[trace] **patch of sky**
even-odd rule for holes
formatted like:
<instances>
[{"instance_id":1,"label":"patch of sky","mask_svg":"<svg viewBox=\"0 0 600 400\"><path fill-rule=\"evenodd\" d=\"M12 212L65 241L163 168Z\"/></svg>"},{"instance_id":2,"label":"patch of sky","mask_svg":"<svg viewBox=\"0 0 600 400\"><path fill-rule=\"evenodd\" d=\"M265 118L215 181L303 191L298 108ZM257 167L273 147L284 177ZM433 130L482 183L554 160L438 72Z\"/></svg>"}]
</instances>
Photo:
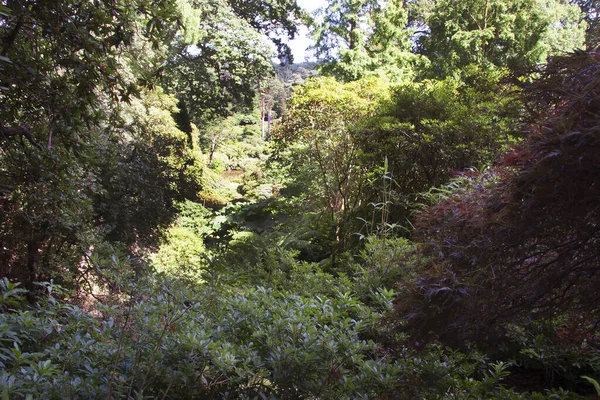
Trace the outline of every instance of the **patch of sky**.
<instances>
[{"instance_id":1,"label":"patch of sky","mask_svg":"<svg viewBox=\"0 0 600 400\"><path fill-rule=\"evenodd\" d=\"M294 39L287 42L291 48L295 63L300 63L306 61L315 61L314 57L307 49L313 42L309 35L308 30L306 26L301 26L298 33ZM327 0L297 0L299 6L311 13L319 8L327 6Z\"/></svg>"}]
</instances>

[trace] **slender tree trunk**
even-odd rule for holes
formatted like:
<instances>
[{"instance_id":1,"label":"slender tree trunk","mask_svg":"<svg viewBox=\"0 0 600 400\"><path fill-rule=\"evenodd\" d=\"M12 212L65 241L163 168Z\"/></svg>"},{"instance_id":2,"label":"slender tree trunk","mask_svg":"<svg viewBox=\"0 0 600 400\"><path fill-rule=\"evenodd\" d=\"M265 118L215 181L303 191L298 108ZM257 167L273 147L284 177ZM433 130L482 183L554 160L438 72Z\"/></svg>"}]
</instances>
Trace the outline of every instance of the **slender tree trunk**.
<instances>
[{"instance_id":1,"label":"slender tree trunk","mask_svg":"<svg viewBox=\"0 0 600 400\"><path fill-rule=\"evenodd\" d=\"M214 136L211 142L211 145L209 157L209 168L212 168L213 166L213 162L214 154L216 150L217 144L217 136Z\"/></svg>"},{"instance_id":2,"label":"slender tree trunk","mask_svg":"<svg viewBox=\"0 0 600 400\"><path fill-rule=\"evenodd\" d=\"M265 137L265 120L264 122L265 116L265 98L264 94L261 94L261 137L264 141Z\"/></svg>"},{"instance_id":3,"label":"slender tree trunk","mask_svg":"<svg viewBox=\"0 0 600 400\"><path fill-rule=\"evenodd\" d=\"M267 118L267 130L266 141L270 141L271 122L271 109L272 105L270 103L268 107Z\"/></svg>"},{"instance_id":4,"label":"slender tree trunk","mask_svg":"<svg viewBox=\"0 0 600 400\"><path fill-rule=\"evenodd\" d=\"M35 236L27 242L27 260L26 277L26 282L24 282L25 287L30 290L33 289L33 284L36 280L36 272L41 244L41 238Z\"/></svg>"},{"instance_id":5,"label":"slender tree trunk","mask_svg":"<svg viewBox=\"0 0 600 400\"><path fill-rule=\"evenodd\" d=\"M336 218L335 212L336 211L332 209L332 220L335 221L335 224L333 232L333 241L331 253L331 263L332 269L335 269L336 267L337 260L338 246L339 224Z\"/></svg>"},{"instance_id":6,"label":"slender tree trunk","mask_svg":"<svg viewBox=\"0 0 600 400\"><path fill-rule=\"evenodd\" d=\"M350 24L349 43L348 45L350 50L353 50L357 48L358 44L358 35L357 31L358 27L356 23L357 22L351 21Z\"/></svg>"}]
</instances>

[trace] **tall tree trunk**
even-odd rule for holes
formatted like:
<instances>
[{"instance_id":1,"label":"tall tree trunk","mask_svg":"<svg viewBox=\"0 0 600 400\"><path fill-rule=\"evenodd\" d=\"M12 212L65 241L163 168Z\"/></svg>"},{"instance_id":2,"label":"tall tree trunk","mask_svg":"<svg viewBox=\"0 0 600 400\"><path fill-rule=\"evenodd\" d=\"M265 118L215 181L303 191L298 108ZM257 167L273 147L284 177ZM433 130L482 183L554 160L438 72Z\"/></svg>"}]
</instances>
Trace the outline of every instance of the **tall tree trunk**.
<instances>
[{"instance_id":1,"label":"tall tree trunk","mask_svg":"<svg viewBox=\"0 0 600 400\"><path fill-rule=\"evenodd\" d=\"M25 287L30 290L33 289L33 284L36 280L36 272L40 250L42 242L39 236L35 236L27 242L27 265L25 275L26 282L23 282Z\"/></svg>"},{"instance_id":2,"label":"tall tree trunk","mask_svg":"<svg viewBox=\"0 0 600 400\"><path fill-rule=\"evenodd\" d=\"M265 137L265 95L263 94L261 94L261 137L264 141Z\"/></svg>"},{"instance_id":3,"label":"tall tree trunk","mask_svg":"<svg viewBox=\"0 0 600 400\"><path fill-rule=\"evenodd\" d=\"M213 166L213 162L214 154L216 150L217 144L217 140L218 142L217 136L214 136L211 141L211 144L209 158L209 168L212 168Z\"/></svg>"},{"instance_id":4,"label":"tall tree trunk","mask_svg":"<svg viewBox=\"0 0 600 400\"><path fill-rule=\"evenodd\" d=\"M271 122L271 112L272 104L269 104L268 108L267 117L267 130L266 141L270 141Z\"/></svg>"}]
</instances>

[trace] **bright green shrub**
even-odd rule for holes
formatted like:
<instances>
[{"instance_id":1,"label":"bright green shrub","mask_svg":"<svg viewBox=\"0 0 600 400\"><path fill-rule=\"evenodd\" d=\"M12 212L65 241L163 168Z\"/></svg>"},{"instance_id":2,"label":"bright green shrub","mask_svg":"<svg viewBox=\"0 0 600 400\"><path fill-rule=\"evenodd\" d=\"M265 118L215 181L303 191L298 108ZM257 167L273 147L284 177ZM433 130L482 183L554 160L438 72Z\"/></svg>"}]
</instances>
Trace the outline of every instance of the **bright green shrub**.
<instances>
[{"instance_id":1,"label":"bright green shrub","mask_svg":"<svg viewBox=\"0 0 600 400\"><path fill-rule=\"evenodd\" d=\"M205 259L206 251L204 245L203 238L195 233L191 230L183 227L174 226L169 229L165 239L157 253L152 256L152 261L157 271L162 272L174 278L179 278L188 280L192 282L201 282L201 277L206 263Z\"/></svg>"},{"instance_id":2,"label":"bright green shrub","mask_svg":"<svg viewBox=\"0 0 600 400\"><path fill-rule=\"evenodd\" d=\"M352 265L354 279L356 283L358 293L363 301L369 303L381 296L382 291L393 289L398 281L404 280L415 274L414 270L419 263L416 253L416 246L404 238L378 238L374 236L368 236L365 240L365 245L359 254L359 262Z\"/></svg>"},{"instance_id":3,"label":"bright green shrub","mask_svg":"<svg viewBox=\"0 0 600 400\"><path fill-rule=\"evenodd\" d=\"M3 364L0 381L10 397L61 398L66 394L72 398L89 398L157 396L171 398L252 398L258 396L344 398L371 397L391 389L397 369L392 361L375 357L376 343L361 338L362 333L369 329L376 316L349 295L338 298L304 297L261 288L230 292L207 287L196 293L165 282L159 285L137 286L135 295L120 306L110 307L99 305L96 311L101 317L96 319L78 307L69 305L50 296L33 308L0 314L2 350L0 359Z\"/></svg>"}]
</instances>

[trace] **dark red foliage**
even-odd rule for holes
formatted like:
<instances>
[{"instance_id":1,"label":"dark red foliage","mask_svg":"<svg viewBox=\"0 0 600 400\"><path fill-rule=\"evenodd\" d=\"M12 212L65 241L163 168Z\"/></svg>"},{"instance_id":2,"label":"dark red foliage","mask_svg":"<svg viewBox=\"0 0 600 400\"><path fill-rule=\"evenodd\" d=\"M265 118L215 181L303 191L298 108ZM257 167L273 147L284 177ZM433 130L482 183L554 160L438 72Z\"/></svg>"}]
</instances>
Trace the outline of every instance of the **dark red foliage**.
<instances>
[{"instance_id":1,"label":"dark red foliage","mask_svg":"<svg viewBox=\"0 0 600 400\"><path fill-rule=\"evenodd\" d=\"M423 242L422 251L430 260L420 277L409 283L402 283L397 310L409 323L409 329L423 337L433 333L447 342L480 341L492 338L504 323L554 317L558 315L583 317L593 337L600 320L600 62L597 54L579 52L572 55L553 59L541 73L541 78L525 88L526 100L537 121L529 127L529 138L504 159L504 164L499 171L491 172L472 180L469 186L455 193L454 197L424 210L418 218L416 238Z\"/></svg>"}]
</instances>

